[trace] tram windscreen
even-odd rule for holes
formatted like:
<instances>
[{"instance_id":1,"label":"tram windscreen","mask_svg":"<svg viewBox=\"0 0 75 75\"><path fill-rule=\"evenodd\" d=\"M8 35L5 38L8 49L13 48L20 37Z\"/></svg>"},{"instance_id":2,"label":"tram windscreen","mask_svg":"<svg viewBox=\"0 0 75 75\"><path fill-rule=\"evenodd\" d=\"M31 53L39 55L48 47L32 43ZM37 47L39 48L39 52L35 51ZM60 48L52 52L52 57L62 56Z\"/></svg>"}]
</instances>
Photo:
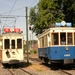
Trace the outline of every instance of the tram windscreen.
<instances>
[{"instance_id":1,"label":"tram windscreen","mask_svg":"<svg viewBox=\"0 0 75 75\"><path fill-rule=\"evenodd\" d=\"M72 33L67 33L67 37L68 41L67 43L68 45L72 45L73 43L72 38L73 40Z\"/></svg>"},{"instance_id":2,"label":"tram windscreen","mask_svg":"<svg viewBox=\"0 0 75 75\"><path fill-rule=\"evenodd\" d=\"M15 49L15 40L12 40L12 47L11 45L12 49Z\"/></svg>"},{"instance_id":3,"label":"tram windscreen","mask_svg":"<svg viewBox=\"0 0 75 75\"><path fill-rule=\"evenodd\" d=\"M60 44L62 45L66 45L66 33L60 33Z\"/></svg>"},{"instance_id":4,"label":"tram windscreen","mask_svg":"<svg viewBox=\"0 0 75 75\"><path fill-rule=\"evenodd\" d=\"M9 49L10 47L10 40L8 39L4 39L4 47L5 49Z\"/></svg>"},{"instance_id":5,"label":"tram windscreen","mask_svg":"<svg viewBox=\"0 0 75 75\"><path fill-rule=\"evenodd\" d=\"M22 48L22 39L17 39L17 47L18 49Z\"/></svg>"}]
</instances>

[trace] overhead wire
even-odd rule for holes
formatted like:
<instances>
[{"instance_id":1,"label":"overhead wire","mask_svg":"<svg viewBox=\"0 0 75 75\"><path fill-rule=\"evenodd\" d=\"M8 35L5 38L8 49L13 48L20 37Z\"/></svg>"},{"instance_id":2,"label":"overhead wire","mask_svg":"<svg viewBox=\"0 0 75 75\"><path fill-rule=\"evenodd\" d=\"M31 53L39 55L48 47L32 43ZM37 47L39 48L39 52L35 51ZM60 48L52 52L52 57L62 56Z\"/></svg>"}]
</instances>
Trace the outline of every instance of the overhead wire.
<instances>
[{"instance_id":1,"label":"overhead wire","mask_svg":"<svg viewBox=\"0 0 75 75\"><path fill-rule=\"evenodd\" d=\"M26 7L17 8L19 9L12 10L15 5L17 1L18 0L16 0L12 8L11 7L11 11L0 14L1 15L8 13L9 13L8 17L10 14L10 13L24 8ZM12 15L13 16L17 17L16 21L19 17L24 17L26 16L21 16L21 15L26 11L22 12L20 16L18 16ZM27 8L30 9L30 7L38 0L34 0L33 4L32 2L31 5Z\"/></svg>"},{"instance_id":2,"label":"overhead wire","mask_svg":"<svg viewBox=\"0 0 75 75\"><path fill-rule=\"evenodd\" d=\"M31 2L31 5L27 8L30 9L30 7L38 0L34 0L32 4ZM21 17L22 15L25 11L20 15ZM25 8L25 7L24 6L24 8Z\"/></svg>"},{"instance_id":3,"label":"overhead wire","mask_svg":"<svg viewBox=\"0 0 75 75\"><path fill-rule=\"evenodd\" d=\"M14 10L11 11L13 12L24 8L26 7L22 7ZM0 15L6 14L10 12L10 11L2 13Z\"/></svg>"},{"instance_id":4,"label":"overhead wire","mask_svg":"<svg viewBox=\"0 0 75 75\"><path fill-rule=\"evenodd\" d=\"M32 4L31 2L31 5L28 7L30 7L38 0L34 0Z\"/></svg>"},{"instance_id":5,"label":"overhead wire","mask_svg":"<svg viewBox=\"0 0 75 75\"><path fill-rule=\"evenodd\" d=\"M16 0L10 11L8 16L9 16L16 3L18 1Z\"/></svg>"},{"instance_id":6,"label":"overhead wire","mask_svg":"<svg viewBox=\"0 0 75 75\"><path fill-rule=\"evenodd\" d=\"M16 0L13 5L7 17L9 16L16 3L18 1ZM7 20L8 19L6 19L5 24Z\"/></svg>"},{"instance_id":7,"label":"overhead wire","mask_svg":"<svg viewBox=\"0 0 75 75\"><path fill-rule=\"evenodd\" d=\"M31 5L27 8L31 9L29 8L38 0L34 0L33 4L32 2ZM21 17L22 15L25 11L20 15ZM19 17L16 19L17 20ZM24 8L25 8L25 7L24 6Z\"/></svg>"},{"instance_id":8,"label":"overhead wire","mask_svg":"<svg viewBox=\"0 0 75 75\"><path fill-rule=\"evenodd\" d=\"M30 7L38 0L34 0L32 4L31 2L31 5L27 8L30 9ZM25 11L20 15L21 17L22 15ZM25 7L24 6L24 8L25 8Z\"/></svg>"},{"instance_id":9,"label":"overhead wire","mask_svg":"<svg viewBox=\"0 0 75 75\"><path fill-rule=\"evenodd\" d=\"M11 11L12 12L23 9L24 7L25 9L25 6ZM35 0L28 8L29 10L32 5L33 4L38 0ZM0 15L6 14L10 12L10 11L2 13ZM15 16L14 14L13 16ZM24 12L23 11L23 13L24 13Z\"/></svg>"}]
</instances>

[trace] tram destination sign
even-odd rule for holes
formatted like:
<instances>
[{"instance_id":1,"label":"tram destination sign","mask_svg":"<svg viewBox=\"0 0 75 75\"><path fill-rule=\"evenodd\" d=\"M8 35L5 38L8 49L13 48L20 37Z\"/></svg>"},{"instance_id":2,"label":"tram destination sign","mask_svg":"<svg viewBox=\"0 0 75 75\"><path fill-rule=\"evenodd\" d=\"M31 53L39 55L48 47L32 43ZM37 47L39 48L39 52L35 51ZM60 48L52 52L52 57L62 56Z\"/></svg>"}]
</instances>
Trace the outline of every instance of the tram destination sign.
<instances>
[{"instance_id":1,"label":"tram destination sign","mask_svg":"<svg viewBox=\"0 0 75 75\"><path fill-rule=\"evenodd\" d=\"M71 27L72 25L72 23L71 22L67 22L63 21L61 22L56 22L55 25L57 27L66 26L67 27Z\"/></svg>"}]
</instances>

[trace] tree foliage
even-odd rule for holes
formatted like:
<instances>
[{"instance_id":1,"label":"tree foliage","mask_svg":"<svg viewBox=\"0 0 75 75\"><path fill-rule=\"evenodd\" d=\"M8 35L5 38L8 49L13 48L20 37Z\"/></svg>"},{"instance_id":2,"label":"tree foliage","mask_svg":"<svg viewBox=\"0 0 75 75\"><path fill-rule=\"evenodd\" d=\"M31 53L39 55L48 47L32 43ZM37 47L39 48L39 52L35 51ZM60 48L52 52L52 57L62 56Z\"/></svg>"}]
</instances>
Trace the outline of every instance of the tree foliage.
<instances>
[{"instance_id":1,"label":"tree foliage","mask_svg":"<svg viewBox=\"0 0 75 75\"><path fill-rule=\"evenodd\" d=\"M65 16L64 20L68 22L72 22L72 23L74 27L75 21L75 0L65 0L67 1L63 0L64 8L63 7L64 12L63 12Z\"/></svg>"},{"instance_id":2,"label":"tree foliage","mask_svg":"<svg viewBox=\"0 0 75 75\"><path fill-rule=\"evenodd\" d=\"M34 25L33 29L31 30L37 34L35 35L37 35L43 32L44 30L45 29L46 29L53 25L54 24L56 23L54 22L62 22L60 21L65 20L67 22L73 22L71 23L75 24L74 20L75 22L75 11L74 13L75 9L75 0L40 0L38 4L37 5L37 6L31 8L30 11L30 20L29 18L30 25Z\"/></svg>"}]
</instances>

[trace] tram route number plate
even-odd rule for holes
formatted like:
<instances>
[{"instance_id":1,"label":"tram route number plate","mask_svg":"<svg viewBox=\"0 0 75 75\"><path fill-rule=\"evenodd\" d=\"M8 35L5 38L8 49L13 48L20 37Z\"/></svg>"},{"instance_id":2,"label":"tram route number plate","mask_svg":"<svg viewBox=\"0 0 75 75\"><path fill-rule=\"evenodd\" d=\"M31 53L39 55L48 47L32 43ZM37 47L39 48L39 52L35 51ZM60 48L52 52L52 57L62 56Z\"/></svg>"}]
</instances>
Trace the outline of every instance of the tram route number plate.
<instances>
[{"instance_id":1,"label":"tram route number plate","mask_svg":"<svg viewBox=\"0 0 75 75\"><path fill-rule=\"evenodd\" d=\"M64 54L64 56L70 56L70 54Z\"/></svg>"}]
</instances>

